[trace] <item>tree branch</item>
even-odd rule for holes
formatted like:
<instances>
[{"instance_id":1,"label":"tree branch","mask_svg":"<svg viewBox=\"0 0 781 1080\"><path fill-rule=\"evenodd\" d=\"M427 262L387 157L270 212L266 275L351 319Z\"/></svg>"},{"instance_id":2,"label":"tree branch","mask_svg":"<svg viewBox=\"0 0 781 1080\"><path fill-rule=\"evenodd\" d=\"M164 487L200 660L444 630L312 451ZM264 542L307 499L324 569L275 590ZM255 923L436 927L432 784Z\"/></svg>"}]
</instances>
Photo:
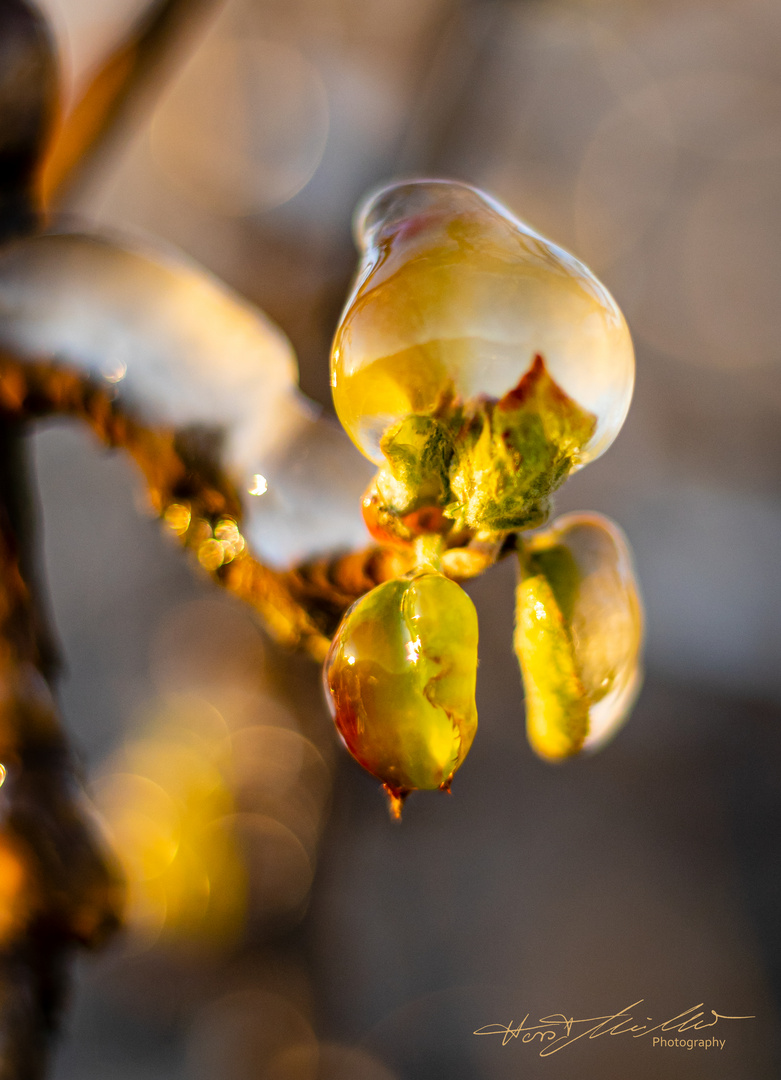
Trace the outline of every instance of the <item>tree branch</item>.
<instances>
[{"instance_id":1,"label":"tree branch","mask_svg":"<svg viewBox=\"0 0 781 1080\"><path fill-rule=\"evenodd\" d=\"M63 201L62 197L81 180L99 154L138 107L151 82L159 75L173 48L179 43L185 32L216 4L219 0L155 0L142 15L128 36L101 65L70 112L61 121L42 163L40 183L44 206Z\"/></svg>"},{"instance_id":2,"label":"tree branch","mask_svg":"<svg viewBox=\"0 0 781 1080\"><path fill-rule=\"evenodd\" d=\"M55 653L35 562L34 511L27 482L24 439L20 424L5 415L0 418L0 759L6 772L0 803L0 1080L33 1080L44 1075L49 1049L67 989L67 958L75 945L97 946L118 924L122 893L118 874L99 841L75 776L74 764L58 717L49 681L56 667Z\"/></svg>"},{"instance_id":3,"label":"tree branch","mask_svg":"<svg viewBox=\"0 0 781 1080\"><path fill-rule=\"evenodd\" d=\"M105 387L77 372L65 369L46 361L34 362L0 354L0 409L20 422L60 414L84 421L105 445L124 449L137 463L146 479L152 506L219 583L236 594L257 610L271 634L284 645L305 650L319 661L324 660L333 634L346 608L375 585L403 574L414 567L413 548L375 546L307 561L286 572L266 566L249 551L241 534L242 508L241 498L212 455L209 442L170 430L153 430L120 408ZM512 547L512 537L503 545L474 538L444 552L443 571L458 581L480 574ZM226 556L212 566L211 553L225 525L237 527L232 539L222 542Z\"/></svg>"}]
</instances>

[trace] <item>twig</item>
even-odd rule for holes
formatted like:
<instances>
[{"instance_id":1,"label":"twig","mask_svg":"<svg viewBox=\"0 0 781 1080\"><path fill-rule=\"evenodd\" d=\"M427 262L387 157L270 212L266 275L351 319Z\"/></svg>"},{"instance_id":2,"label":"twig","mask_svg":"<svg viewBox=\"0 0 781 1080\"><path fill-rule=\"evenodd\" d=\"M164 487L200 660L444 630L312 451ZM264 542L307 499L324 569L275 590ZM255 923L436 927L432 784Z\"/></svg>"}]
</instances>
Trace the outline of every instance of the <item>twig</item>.
<instances>
[{"instance_id":1,"label":"twig","mask_svg":"<svg viewBox=\"0 0 781 1080\"><path fill-rule=\"evenodd\" d=\"M61 121L42 164L40 183L43 202L46 207L61 201L64 195L81 180L96 158L122 125L137 109L145 91L164 66L172 49L179 43L185 31L220 0L156 0L147 9L127 37L101 65L71 111Z\"/></svg>"},{"instance_id":2,"label":"twig","mask_svg":"<svg viewBox=\"0 0 781 1080\"><path fill-rule=\"evenodd\" d=\"M41 17L21 0L3 0L0 16L0 167L0 243L32 231L36 225L39 207L36 189L36 176L40 155L49 137L56 110L57 84L57 68L48 31Z\"/></svg>"},{"instance_id":3,"label":"twig","mask_svg":"<svg viewBox=\"0 0 781 1080\"><path fill-rule=\"evenodd\" d=\"M50 1048L67 989L67 959L75 946L99 944L119 922L122 891L118 873L102 848L76 779L74 764L57 713L51 686L58 665L37 558L35 508L27 473L24 425L11 409L0 411L0 785L0 1080L37 1080L44 1076ZM41 17L21 0L4 0L0 13L0 243L35 231L39 221L38 161L48 139L56 108L57 74L51 39Z\"/></svg>"},{"instance_id":4,"label":"twig","mask_svg":"<svg viewBox=\"0 0 781 1080\"><path fill-rule=\"evenodd\" d=\"M36 1080L43 1075L67 986L67 958L75 945L97 946L118 925L122 891L117 871L103 850L81 796L67 742L58 719L49 681L56 662L32 555L35 551L34 518L26 475L23 432L19 424L6 415L0 418L0 756L5 774L0 809L0 1080Z\"/></svg>"},{"instance_id":5,"label":"twig","mask_svg":"<svg viewBox=\"0 0 781 1080\"><path fill-rule=\"evenodd\" d=\"M239 496L210 453L210 443L185 432L149 428L121 408L106 387L47 361L34 362L0 354L0 411L20 422L57 414L83 420L106 446L123 448L137 463L146 479L152 506L219 583L255 607L273 636L287 646L305 650L322 661L342 614L351 603L377 584L405 573L414 566L413 548L371 546L356 552L344 552L305 562L288 571L277 571L249 553L240 534L231 543L236 552L212 568L208 555L222 526L230 523L241 529L242 509ZM477 574L505 553L497 544L482 545L477 541L448 551L443 559L445 572L459 581Z\"/></svg>"}]
</instances>

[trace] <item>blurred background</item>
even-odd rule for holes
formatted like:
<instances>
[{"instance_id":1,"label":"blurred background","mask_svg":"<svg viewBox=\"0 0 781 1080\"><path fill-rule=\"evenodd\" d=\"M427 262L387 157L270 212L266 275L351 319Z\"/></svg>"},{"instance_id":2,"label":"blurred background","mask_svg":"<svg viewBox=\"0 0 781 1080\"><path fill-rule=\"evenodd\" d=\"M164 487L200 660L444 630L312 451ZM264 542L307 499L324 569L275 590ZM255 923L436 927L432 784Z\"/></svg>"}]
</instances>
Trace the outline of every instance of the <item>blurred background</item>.
<instances>
[{"instance_id":1,"label":"blurred background","mask_svg":"<svg viewBox=\"0 0 781 1080\"><path fill-rule=\"evenodd\" d=\"M56 1080L212 1080L496 1080L547 1077L761 1080L779 1075L781 1019L781 661L781 354L781 4L768 0L374 0L204 0L191 4L163 64L68 196L65 211L87 227L156 238L187 252L265 310L294 342L304 390L328 409L328 348L354 266L350 215L364 191L396 175L444 175L477 184L586 262L610 287L632 327L639 361L634 405L616 445L561 490L556 510L596 509L617 519L633 544L647 609L647 679L631 723L601 755L554 769L534 759L524 740L521 684L511 648L513 566L504 563L468 587L480 614L479 735L450 797L416 795L394 827L375 783L348 759L334 737L313 663L274 647L239 603L215 591L147 515L133 467L65 424L39 430L35 443L53 609L68 668L61 695L89 788L130 879L129 929L104 955L82 961ZM724 1050L662 1050L641 1039L584 1040L549 1059L530 1046L473 1037L475 1028L561 1012L580 1018L608 1014L643 999L634 1015L661 1022L694 1005L757 1019L718 1026ZM57 37L69 101L144 13L138 0L41 0Z\"/></svg>"}]
</instances>

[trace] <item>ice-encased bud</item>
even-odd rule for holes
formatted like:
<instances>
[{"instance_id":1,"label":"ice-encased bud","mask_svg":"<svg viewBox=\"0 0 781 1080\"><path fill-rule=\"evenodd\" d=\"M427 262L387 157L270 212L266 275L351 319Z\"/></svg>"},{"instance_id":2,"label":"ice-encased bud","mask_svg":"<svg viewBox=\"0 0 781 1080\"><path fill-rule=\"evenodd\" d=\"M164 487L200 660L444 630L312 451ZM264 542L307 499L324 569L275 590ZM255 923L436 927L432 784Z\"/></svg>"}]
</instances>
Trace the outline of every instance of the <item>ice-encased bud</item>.
<instances>
[{"instance_id":1,"label":"ice-encased bud","mask_svg":"<svg viewBox=\"0 0 781 1080\"><path fill-rule=\"evenodd\" d=\"M596 513L572 513L556 519L551 528L528 539L520 556L521 576L517 590L515 644L525 687L527 732L531 745L540 756L554 761L601 746L617 732L634 703L642 678L640 655L643 633L642 607L628 543L620 529L608 519Z\"/></svg>"},{"instance_id":2,"label":"ice-encased bud","mask_svg":"<svg viewBox=\"0 0 781 1080\"><path fill-rule=\"evenodd\" d=\"M465 403L483 397L498 401L514 389L540 356L550 377L564 393L596 420L574 466L586 464L604 452L616 436L626 416L633 390L634 354L626 322L611 295L583 264L518 220L492 198L464 184L436 179L393 184L373 195L361 209L355 231L363 255L357 279L338 328L333 346L331 372L335 408L343 425L361 451L377 464L385 464L380 444L383 435L410 414L435 414L450 394Z\"/></svg>"},{"instance_id":3,"label":"ice-encased bud","mask_svg":"<svg viewBox=\"0 0 781 1080\"><path fill-rule=\"evenodd\" d=\"M382 584L358 600L346 613L335 636L324 669L324 680L335 723L350 753L366 769L383 782L397 814L407 793L415 789L447 788L470 748L478 723L475 703L478 627L474 604L460 587L440 573L426 570Z\"/></svg>"}]
</instances>

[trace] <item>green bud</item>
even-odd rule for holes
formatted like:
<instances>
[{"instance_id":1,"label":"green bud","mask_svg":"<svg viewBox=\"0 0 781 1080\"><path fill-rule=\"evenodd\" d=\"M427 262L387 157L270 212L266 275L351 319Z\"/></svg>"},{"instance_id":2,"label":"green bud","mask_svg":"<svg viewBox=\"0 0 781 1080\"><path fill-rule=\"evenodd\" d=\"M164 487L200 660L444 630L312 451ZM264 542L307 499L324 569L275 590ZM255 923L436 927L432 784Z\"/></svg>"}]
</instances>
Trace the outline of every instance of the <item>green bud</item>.
<instances>
[{"instance_id":1,"label":"green bud","mask_svg":"<svg viewBox=\"0 0 781 1080\"><path fill-rule=\"evenodd\" d=\"M594 433L595 417L579 406L560 389L548 373L540 356L515 388L497 402L485 400L455 442L455 455L450 467L449 478L453 501L445 511L460 526L480 531L498 532L532 528L543 523L549 514L549 497L581 462L581 451Z\"/></svg>"},{"instance_id":2,"label":"green bud","mask_svg":"<svg viewBox=\"0 0 781 1080\"><path fill-rule=\"evenodd\" d=\"M516 625L514 642L525 686L527 731L530 743L541 757L557 761L586 749L596 749L612 737L627 717L641 684L642 608L628 544L619 527L599 514L572 514L559 518L550 529L526 540L520 553L521 575L516 596Z\"/></svg>"},{"instance_id":3,"label":"green bud","mask_svg":"<svg viewBox=\"0 0 781 1080\"><path fill-rule=\"evenodd\" d=\"M350 753L365 768L384 783L397 817L406 794L415 789L446 789L470 748L477 726L475 699L478 627L475 607L460 587L438 572L423 570L408 577L384 583L361 598L347 612L335 636L324 668L324 678L335 723Z\"/></svg>"}]
</instances>

